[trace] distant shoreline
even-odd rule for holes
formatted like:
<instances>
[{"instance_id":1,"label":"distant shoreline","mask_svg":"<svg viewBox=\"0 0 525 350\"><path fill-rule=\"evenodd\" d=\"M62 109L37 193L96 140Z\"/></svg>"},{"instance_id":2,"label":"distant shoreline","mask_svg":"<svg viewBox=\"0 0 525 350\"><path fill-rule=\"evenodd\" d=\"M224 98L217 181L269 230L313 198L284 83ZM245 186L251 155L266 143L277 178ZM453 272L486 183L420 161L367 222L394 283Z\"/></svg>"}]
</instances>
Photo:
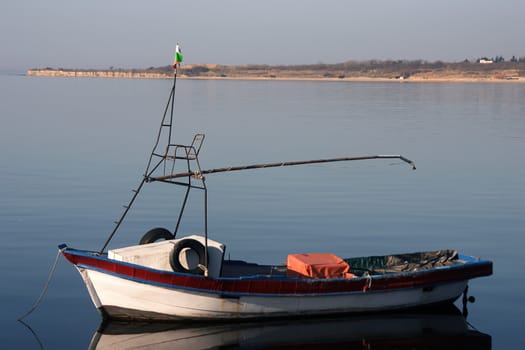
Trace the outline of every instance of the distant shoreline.
<instances>
[{"instance_id":1,"label":"distant shoreline","mask_svg":"<svg viewBox=\"0 0 525 350\"><path fill-rule=\"evenodd\" d=\"M502 83L525 83L525 62L510 62L489 64L471 63L427 63L399 61L393 62L382 62L365 63L359 62L328 65L323 64L311 65L283 66L253 65L227 66L213 64L185 65L180 68L177 77L185 79L236 80L317 81L366 82L415 82ZM147 69L109 69L105 70L85 69L60 69L49 68L28 70L26 75L40 77L94 78L141 79L173 79L173 69L169 66L155 68L151 67Z\"/></svg>"}]
</instances>

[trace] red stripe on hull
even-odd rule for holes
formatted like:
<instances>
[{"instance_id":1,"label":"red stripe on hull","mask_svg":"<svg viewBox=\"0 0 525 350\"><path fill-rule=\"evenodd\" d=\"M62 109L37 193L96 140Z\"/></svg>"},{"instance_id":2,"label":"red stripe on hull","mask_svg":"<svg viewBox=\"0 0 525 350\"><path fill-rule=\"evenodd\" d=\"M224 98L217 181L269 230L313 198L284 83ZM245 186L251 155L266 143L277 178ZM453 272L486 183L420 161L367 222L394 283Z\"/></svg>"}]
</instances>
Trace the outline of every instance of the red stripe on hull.
<instances>
[{"instance_id":1,"label":"red stripe on hull","mask_svg":"<svg viewBox=\"0 0 525 350\"><path fill-rule=\"evenodd\" d=\"M230 278L223 278L213 279L195 275L189 275L158 271L144 268L111 260L84 252L77 253L73 250L68 249L62 253L73 264L88 267L134 279L171 286L175 288L188 288L204 292L234 294L298 295L305 294L324 294L358 292L362 292L364 287L369 283L370 279L364 278L334 279L335 280L295 279L265 278L261 276L238 279ZM434 269L383 275L379 278L374 277L370 286L366 291L381 291L430 286L438 284L475 278L492 274L492 264L489 260L461 265L457 265L451 268Z\"/></svg>"}]
</instances>

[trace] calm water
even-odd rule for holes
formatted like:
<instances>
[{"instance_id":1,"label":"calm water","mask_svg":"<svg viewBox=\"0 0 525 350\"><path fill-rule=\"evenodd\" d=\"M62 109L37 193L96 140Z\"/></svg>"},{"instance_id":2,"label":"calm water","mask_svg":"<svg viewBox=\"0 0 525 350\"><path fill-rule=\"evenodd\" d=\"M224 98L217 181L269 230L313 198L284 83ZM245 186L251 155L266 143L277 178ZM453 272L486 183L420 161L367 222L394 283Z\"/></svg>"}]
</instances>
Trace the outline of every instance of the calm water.
<instances>
[{"instance_id":1,"label":"calm water","mask_svg":"<svg viewBox=\"0 0 525 350\"><path fill-rule=\"evenodd\" d=\"M284 261L288 252L330 252L347 256L452 248L494 261L494 276L472 281L469 289L478 301L469 307L468 321L481 332L491 336L494 350L521 345L525 288L523 255L525 222L525 84L453 84L189 81L179 80L176 93L176 142L189 143L196 131L207 134L200 158L203 168L280 161L374 154L401 154L417 162L416 172L396 161L372 161L260 170L209 176L209 231L213 238L226 243L229 257L270 262ZM171 87L171 81L37 78L0 75L0 219L2 276L0 330L0 344L6 348L39 348L40 344L16 318L28 310L42 289L60 243L83 249L99 249L138 182L146 164ZM87 348L101 321L77 272L61 258L49 291L37 310L26 319L45 349ZM112 245L133 244L150 228L160 226L173 227L173 196L150 184ZM193 193L181 232L196 233L202 230L200 194ZM367 322L383 330L388 320L374 319ZM350 320L341 323L354 330ZM313 326L298 324L298 330Z\"/></svg>"}]
</instances>

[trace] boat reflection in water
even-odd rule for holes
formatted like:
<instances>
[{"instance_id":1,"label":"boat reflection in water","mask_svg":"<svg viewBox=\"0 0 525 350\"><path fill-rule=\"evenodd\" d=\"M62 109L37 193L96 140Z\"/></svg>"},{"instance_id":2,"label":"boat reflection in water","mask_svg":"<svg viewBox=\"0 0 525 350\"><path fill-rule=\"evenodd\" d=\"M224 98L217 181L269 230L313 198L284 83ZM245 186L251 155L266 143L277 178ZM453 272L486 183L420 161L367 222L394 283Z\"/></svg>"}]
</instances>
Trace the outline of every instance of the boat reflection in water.
<instances>
[{"instance_id":1,"label":"boat reflection in water","mask_svg":"<svg viewBox=\"0 0 525 350\"><path fill-rule=\"evenodd\" d=\"M92 339L89 349L224 349L343 349L464 349L468 348L483 349L491 349L491 336L472 329L455 306L438 311L425 311L344 317L318 318L303 320L291 320L248 322L218 323L165 323L113 322L103 323Z\"/></svg>"}]
</instances>

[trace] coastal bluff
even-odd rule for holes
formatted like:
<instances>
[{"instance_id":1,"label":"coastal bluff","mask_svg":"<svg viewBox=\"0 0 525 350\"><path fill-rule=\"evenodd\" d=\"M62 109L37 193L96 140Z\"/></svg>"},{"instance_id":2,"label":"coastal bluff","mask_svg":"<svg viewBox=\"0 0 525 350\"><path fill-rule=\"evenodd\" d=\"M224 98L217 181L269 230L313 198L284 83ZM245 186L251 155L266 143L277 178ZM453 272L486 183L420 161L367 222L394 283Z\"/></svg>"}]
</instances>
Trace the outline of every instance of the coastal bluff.
<instances>
[{"instance_id":1,"label":"coastal bluff","mask_svg":"<svg viewBox=\"0 0 525 350\"><path fill-rule=\"evenodd\" d=\"M275 66L267 65L241 65L233 66L213 64L201 64L183 65L179 68L177 76L184 79L227 79L250 80L314 80L337 81L400 81L429 82L525 82L525 61L485 64L474 62L447 63L441 62L409 61L368 61L360 62L352 61L336 64L286 65ZM73 69L55 68L31 69L27 71L27 76L48 77L94 78L162 79L168 79L173 78L173 68L168 66L143 69Z\"/></svg>"},{"instance_id":2,"label":"coastal bluff","mask_svg":"<svg viewBox=\"0 0 525 350\"><path fill-rule=\"evenodd\" d=\"M139 78L148 79L164 79L173 77L165 73L157 72L151 72L128 70L75 70L53 69L31 69L27 71L27 76L54 77L90 78L124 78L135 79Z\"/></svg>"}]
</instances>

